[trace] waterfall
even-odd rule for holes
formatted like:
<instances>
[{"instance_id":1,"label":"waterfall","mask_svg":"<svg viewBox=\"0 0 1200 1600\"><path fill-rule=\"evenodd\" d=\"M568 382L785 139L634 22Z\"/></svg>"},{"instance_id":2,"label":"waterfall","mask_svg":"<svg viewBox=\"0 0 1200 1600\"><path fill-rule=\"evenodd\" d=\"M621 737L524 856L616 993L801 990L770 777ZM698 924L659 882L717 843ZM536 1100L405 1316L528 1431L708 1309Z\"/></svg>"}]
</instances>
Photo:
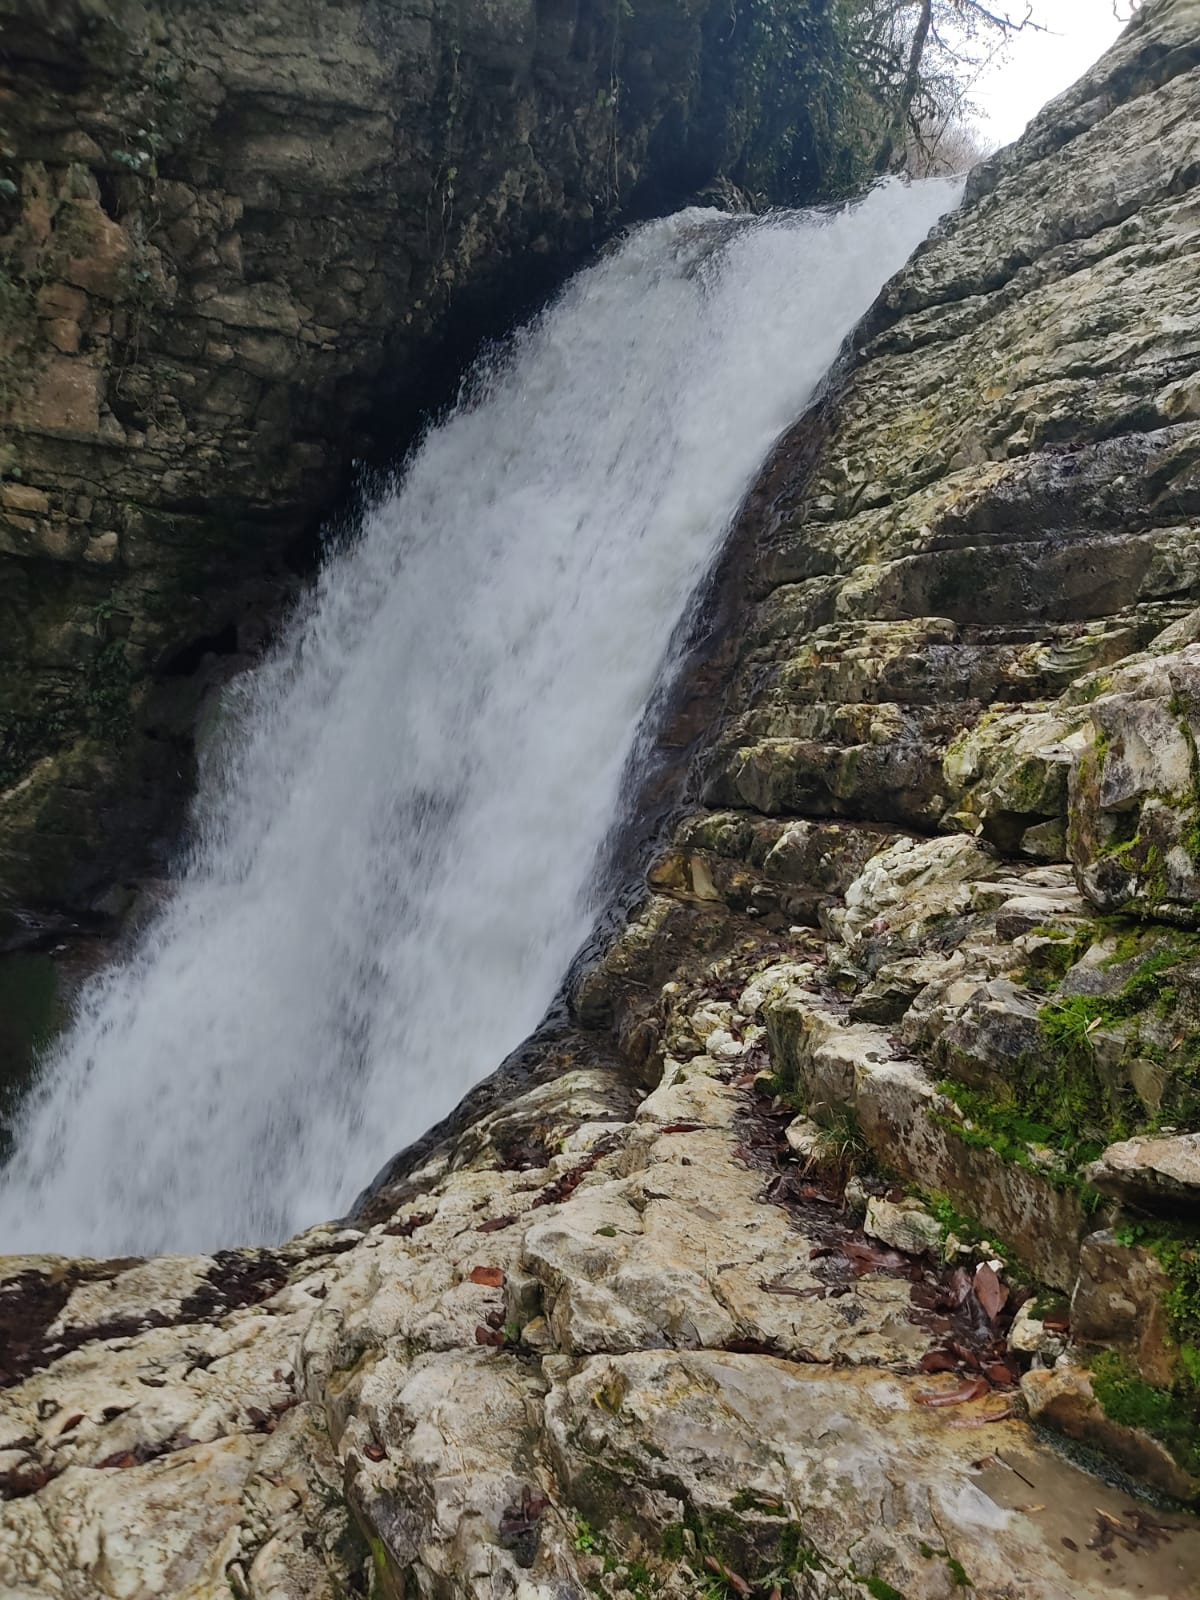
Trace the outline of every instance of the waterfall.
<instances>
[{"instance_id":1,"label":"waterfall","mask_svg":"<svg viewBox=\"0 0 1200 1600\"><path fill-rule=\"evenodd\" d=\"M453 414L429 432L392 488L364 513L357 536L334 556L267 661L229 688L206 758L178 885L125 955L84 988L70 1030L47 1057L17 1122L15 1152L0 1184L0 1251L151 1252L273 1240L340 1211L388 1156L438 1119L540 1021L595 913L589 888L599 847L620 811L622 774L649 694L672 666L666 646L770 446L810 398L847 332L959 192L956 182L884 185L839 214L786 213L751 222L693 209L643 227L571 282L551 306L476 370Z\"/></svg>"}]
</instances>

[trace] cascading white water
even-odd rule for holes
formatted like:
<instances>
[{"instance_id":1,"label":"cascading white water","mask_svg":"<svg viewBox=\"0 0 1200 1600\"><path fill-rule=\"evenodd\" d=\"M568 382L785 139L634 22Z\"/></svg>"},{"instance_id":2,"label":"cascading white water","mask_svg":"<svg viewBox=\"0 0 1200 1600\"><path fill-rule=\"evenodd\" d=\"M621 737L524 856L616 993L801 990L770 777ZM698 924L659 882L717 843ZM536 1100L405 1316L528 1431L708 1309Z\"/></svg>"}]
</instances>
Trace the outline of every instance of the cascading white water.
<instances>
[{"instance_id":1,"label":"cascading white water","mask_svg":"<svg viewBox=\"0 0 1200 1600\"><path fill-rule=\"evenodd\" d=\"M334 559L269 661L234 685L223 733L206 761L183 881L126 959L93 981L24 1109L0 1192L0 1252L42 1249L94 1254L203 1248L277 1237L340 1211L384 1160L444 1113L537 1024L590 924L588 888L597 850L619 810L621 773L673 630L771 444L808 400L855 320L959 192L955 183L881 186L854 210L740 222L694 210L646 226L583 274L475 380L454 415L429 433L398 485L366 514L359 537Z\"/></svg>"}]
</instances>

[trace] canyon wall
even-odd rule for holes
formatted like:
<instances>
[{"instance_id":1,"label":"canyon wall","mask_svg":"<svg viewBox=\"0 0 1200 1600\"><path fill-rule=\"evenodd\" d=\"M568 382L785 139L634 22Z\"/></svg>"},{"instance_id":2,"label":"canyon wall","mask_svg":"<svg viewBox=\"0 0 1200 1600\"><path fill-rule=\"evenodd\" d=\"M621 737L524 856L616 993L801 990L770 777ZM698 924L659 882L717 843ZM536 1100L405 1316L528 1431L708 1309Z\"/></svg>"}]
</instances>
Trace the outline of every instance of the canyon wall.
<instances>
[{"instance_id":1,"label":"canyon wall","mask_svg":"<svg viewBox=\"0 0 1200 1600\"><path fill-rule=\"evenodd\" d=\"M426 0L315 0L247 5L217 0L5 0L0 12L0 888L13 905L89 909L123 875L147 870L147 838L169 839L192 778L192 731L204 688L254 655L313 558L317 524L347 487L350 458L397 448L424 402L444 396L472 343L538 302L574 262L629 217L677 205L706 186L756 175L755 97L771 89L773 64L744 46L737 8L672 0L436 4ZM844 162L828 62L835 43L825 7L812 6L808 65L775 96L796 130L779 180L810 196L831 185Z\"/></svg>"}]
</instances>

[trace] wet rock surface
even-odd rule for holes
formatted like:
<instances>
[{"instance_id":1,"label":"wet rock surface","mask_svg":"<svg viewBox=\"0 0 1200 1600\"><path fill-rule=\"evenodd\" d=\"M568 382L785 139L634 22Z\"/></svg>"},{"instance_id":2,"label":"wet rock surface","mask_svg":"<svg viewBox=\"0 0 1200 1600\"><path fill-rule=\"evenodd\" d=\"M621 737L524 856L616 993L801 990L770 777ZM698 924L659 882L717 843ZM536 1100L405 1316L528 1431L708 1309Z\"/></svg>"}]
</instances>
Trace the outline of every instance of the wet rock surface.
<instances>
[{"instance_id":1,"label":"wet rock surface","mask_svg":"<svg viewBox=\"0 0 1200 1600\"><path fill-rule=\"evenodd\" d=\"M650 867L647 895L573 990L573 1020L443 1130L392 1164L349 1224L316 1229L276 1251L150 1264L7 1260L0 1314L22 1331L0 1410L0 1589L17 1597L428 1595L707 1595L1027 1600L1058 1594L1191 1600L1200 1555L1200 1280L1189 1164L1200 1115L1200 954L1194 923L1196 504L1200 114L1200 4L1157 0L1095 69L974 178L968 205L884 292L831 393L779 448L740 528L742 602L720 721L697 757L691 808Z\"/></svg>"},{"instance_id":2,"label":"wet rock surface","mask_svg":"<svg viewBox=\"0 0 1200 1600\"><path fill-rule=\"evenodd\" d=\"M1088 1169L1088 1179L1098 1188L1134 1205L1151 1210L1196 1212L1200 1207L1200 1132L1171 1137L1148 1137L1129 1140L1109 1147L1100 1159Z\"/></svg>"},{"instance_id":3,"label":"wet rock surface","mask_svg":"<svg viewBox=\"0 0 1200 1600\"><path fill-rule=\"evenodd\" d=\"M469 1167L450 1142L407 1178L411 1196L370 1227L316 1228L278 1252L86 1266L43 1257L4 1261L4 1301L41 1320L36 1352L2 1396L0 1582L12 1596L149 1594L319 1596L399 1588L409 1573L433 1593L700 1593L712 1578L752 1593L954 1595L966 1577L981 1596L1187 1594L1200 1552L1200 1528L1184 1512L1156 1510L1064 1461L1019 1419L1017 1377L1032 1358L1009 1346L1017 1289L968 1246L912 1255L871 1239L843 1206L829 1151L812 1166L794 1158L784 1133L793 1111L767 1078L763 1009L781 986L824 982L819 938L788 960L744 923L729 953L697 964L662 1006L666 1055L660 1086L628 1111L620 1072L582 1069L535 1088L476 1127Z\"/></svg>"}]
</instances>

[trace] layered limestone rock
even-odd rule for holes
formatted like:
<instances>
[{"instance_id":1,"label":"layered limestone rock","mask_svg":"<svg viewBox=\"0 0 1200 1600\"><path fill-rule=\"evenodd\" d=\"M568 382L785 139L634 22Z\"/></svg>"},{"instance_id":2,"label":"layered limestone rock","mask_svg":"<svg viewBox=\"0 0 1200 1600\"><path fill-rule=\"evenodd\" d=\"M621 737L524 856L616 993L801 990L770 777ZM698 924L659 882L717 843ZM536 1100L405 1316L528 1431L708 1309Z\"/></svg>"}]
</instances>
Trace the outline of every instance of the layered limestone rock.
<instances>
[{"instance_id":1,"label":"layered limestone rock","mask_svg":"<svg viewBox=\"0 0 1200 1600\"><path fill-rule=\"evenodd\" d=\"M574 1018L392 1168L348 1224L317 1229L281 1249L161 1263L6 1261L0 1585L15 1596L336 1596L796 1595L801 1600L1095 1597L1190 1600L1199 1566L1200 1432L1200 1267L1194 1223L1194 1134L1200 1126L1200 960L1192 890L1200 582L1196 551L1200 305L1200 2L1149 0L1113 52L974 178L965 208L886 290L827 397L778 449L736 532L721 605L737 626L695 673L702 698L728 662L722 711L696 759L691 807L650 868L647 896L573 991ZM1176 1504L1130 1498L1112 1462ZM1030 1416L1075 1441L1056 1447Z\"/></svg>"},{"instance_id":2,"label":"layered limestone rock","mask_svg":"<svg viewBox=\"0 0 1200 1600\"><path fill-rule=\"evenodd\" d=\"M981 1288L964 1294L966 1246L952 1265L875 1246L793 1156L763 1074L765 1015L779 994L823 984L819 940L788 962L746 923L729 931L730 954L691 962L661 1003L666 1055L660 1086L634 1105L619 1061L569 1070L493 1113L373 1201L358 1225L315 1229L281 1249L135 1264L9 1258L0 1289L8 1384L0 1435L0 1590L8 1597L154 1596L519 1595L770 1593L849 1600L898 1594L948 1600L966 1587L992 1598L1188 1596L1200 1556L1200 1524L1151 1508L1062 1460L1015 1415L1016 1357L1000 1357L1012 1312ZM991 1372L963 1380L945 1356L947 1327Z\"/></svg>"},{"instance_id":3,"label":"layered limestone rock","mask_svg":"<svg viewBox=\"0 0 1200 1600\"><path fill-rule=\"evenodd\" d=\"M798 125L786 176L808 194L822 189L838 150L828 14L813 6L810 69L775 85L776 64L729 43L730 7L663 0L573 5L517 0L495 5L398 0L188 0L4 0L0 12L0 766L0 886L20 904L83 906L140 856L190 777L192 728L206 656L232 667L255 651L290 588L289 562L297 538L310 536L377 424L395 449L439 360L448 384L475 336L495 329L516 304L534 304L571 262L631 214L672 204L733 172L753 178L754 96L775 88Z\"/></svg>"},{"instance_id":4,"label":"layered limestone rock","mask_svg":"<svg viewBox=\"0 0 1200 1600\"><path fill-rule=\"evenodd\" d=\"M1187 1498L1200 1480L1200 1279L1188 1176L1200 1106L1197 899L1197 497L1200 414L1196 410L1200 7L1150 6L1105 61L972 179L964 209L888 288L860 331L840 386L779 450L750 511L738 654L717 738L699 761L699 789L710 810L691 816L651 880L702 899L706 893L782 932L792 917L828 934L824 984L795 983L776 995L763 1013L778 1080L811 1120L860 1137L886 1172L944 1200L1076 1306L1074 1377L1029 1374L1027 1398L1040 1417L1121 1456L1130 1469ZM831 828L856 839L843 869L780 874L776 849Z\"/></svg>"}]
</instances>

